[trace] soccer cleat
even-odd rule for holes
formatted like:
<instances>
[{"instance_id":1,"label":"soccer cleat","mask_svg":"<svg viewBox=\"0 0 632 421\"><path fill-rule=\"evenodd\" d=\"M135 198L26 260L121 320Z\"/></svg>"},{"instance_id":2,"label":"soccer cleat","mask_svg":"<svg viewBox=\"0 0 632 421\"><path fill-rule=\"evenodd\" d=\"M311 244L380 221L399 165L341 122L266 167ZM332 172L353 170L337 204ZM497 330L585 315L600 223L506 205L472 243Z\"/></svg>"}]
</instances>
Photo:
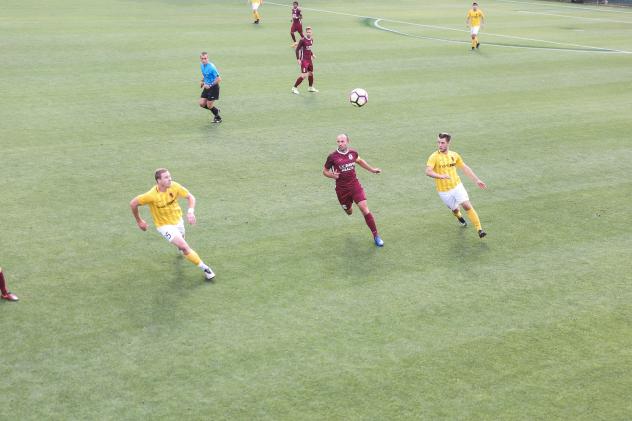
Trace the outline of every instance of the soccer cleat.
<instances>
[{"instance_id":1,"label":"soccer cleat","mask_svg":"<svg viewBox=\"0 0 632 421\"><path fill-rule=\"evenodd\" d=\"M299 95L300 94L299 90L295 87L292 87L291 92L297 95Z\"/></svg>"},{"instance_id":2,"label":"soccer cleat","mask_svg":"<svg viewBox=\"0 0 632 421\"><path fill-rule=\"evenodd\" d=\"M18 301L19 299L16 295L10 292L7 292L7 294L2 294L0 295L1 299L3 299L9 301Z\"/></svg>"},{"instance_id":3,"label":"soccer cleat","mask_svg":"<svg viewBox=\"0 0 632 421\"><path fill-rule=\"evenodd\" d=\"M222 122L222 118L218 116L214 117L214 118L212 122L214 123L218 123L217 124Z\"/></svg>"},{"instance_id":4,"label":"soccer cleat","mask_svg":"<svg viewBox=\"0 0 632 421\"><path fill-rule=\"evenodd\" d=\"M476 49L479 49L480 43L477 43L476 45Z\"/></svg>"},{"instance_id":5,"label":"soccer cleat","mask_svg":"<svg viewBox=\"0 0 632 421\"><path fill-rule=\"evenodd\" d=\"M471 50L474 51L475 47L471 47Z\"/></svg>"},{"instance_id":6,"label":"soccer cleat","mask_svg":"<svg viewBox=\"0 0 632 421\"><path fill-rule=\"evenodd\" d=\"M459 217L457 218L459 222L462 225L460 226L466 227L467 225L467 224L466 220L462 217Z\"/></svg>"},{"instance_id":7,"label":"soccer cleat","mask_svg":"<svg viewBox=\"0 0 632 421\"><path fill-rule=\"evenodd\" d=\"M479 239L480 238L482 238L486 236L487 235L485 231L481 229L482 230L478 230Z\"/></svg>"},{"instance_id":8,"label":"soccer cleat","mask_svg":"<svg viewBox=\"0 0 632 421\"><path fill-rule=\"evenodd\" d=\"M384 246L384 242L379 235L376 235L374 238L375 245L378 247L382 247Z\"/></svg>"},{"instance_id":9,"label":"soccer cleat","mask_svg":"<svg viewBox=\"0 0 632 421\"><path fill-rule=\"evenodd\" d=\"M204 269L204 275L206 279L207 280L211 280L215 278L215 274L209 266L207 269Z\"/></svg>"},{"instance_id":10,"label":"soccer cleat","mask_svg":"<svg viewBox=\"0 0 632 421\"><path fill-rule=\"evenodd\" d=\"M257 24L259 24L260 20L258 19L257 19L252 23Z\"/></svg>"},{"instance_id":11,"label":"soccer cleat","mask_svg":"<svg viewBox=\"0 0 632 421\"><path fill-rule=\"evenodd\" d=\"M320 92L317 89L312 86L311 85L308 89L309 92L316 92L314 93Z\"/></svg>"}]
</instances>

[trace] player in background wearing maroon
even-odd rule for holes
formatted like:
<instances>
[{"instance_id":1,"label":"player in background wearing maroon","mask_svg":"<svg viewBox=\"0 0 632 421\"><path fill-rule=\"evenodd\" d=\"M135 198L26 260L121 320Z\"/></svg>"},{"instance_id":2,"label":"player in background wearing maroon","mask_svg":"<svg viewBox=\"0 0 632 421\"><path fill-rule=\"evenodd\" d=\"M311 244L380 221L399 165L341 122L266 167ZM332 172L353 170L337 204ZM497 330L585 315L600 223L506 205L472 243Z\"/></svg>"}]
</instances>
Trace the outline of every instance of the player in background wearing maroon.
<instances>
[{"instance_id":1,"label":"player in background wearing maroon","mask_svg":"<svg viewBox=\"0 0 632 421\"><path fill-rule=\"evenodd\" d=\"M292 47L296 47L297 43L296 38L294 32L298 32L301 38L304 38L302 26L302 15L301 10L297 1L294 1L292 11L292 24L290 30L290 34L293 41Z\"/></svg>"},{"instance_id":2,"label":"player in background wearing maroon","mask_svg":"<svg viewBox=\"0 0 632 421\"><path fill-rule=\"evenodd\" d=\"M1 267L0 270L0 294L1 292L0 298L9 301L18 301L18 297L14 294L8 291L6 287L6 283L2 269Z\"/></svg>"},{"instance_id":3,"label":"player in background wearing maroon","mask_svg":"<svg viewBox=\"0 0 632 421\"><path fill-rule=\"evenodd\" d=\"M366 161L359 157L357 151L349 148L349 137L345 134L341 134L336 137L337 149L328 156L323 169L323 175L336 180L336 185L335 189L339 202L344 210L348 215L352 215L352 205L354 201L357 204L365 218L366 223L373 235L376 246L381 247L385 244L378 233L374 218L367 206L366 195L355 173L355 163L372 173L377 174L381 173L381 169L370 166Z\"/></svg>"},{"instance_id":4,"label":"player in background wearing maroon","mask_svg":"<svg viewBox=\"0 0 632 421\"><path fill-rule=\"evenodd\" d=\"M291 91L293 93L298 95L300 93L297 88L307 76L308 78L309 85L308 92L318 92L318 90L313 87L313 64L312 60L316 58L312 51L313 40L312 37L312 28L307 26L305 36L298 43L295 52L298 63L301 69L301 74L297 79Z\"/></svg>"}]
</instances>

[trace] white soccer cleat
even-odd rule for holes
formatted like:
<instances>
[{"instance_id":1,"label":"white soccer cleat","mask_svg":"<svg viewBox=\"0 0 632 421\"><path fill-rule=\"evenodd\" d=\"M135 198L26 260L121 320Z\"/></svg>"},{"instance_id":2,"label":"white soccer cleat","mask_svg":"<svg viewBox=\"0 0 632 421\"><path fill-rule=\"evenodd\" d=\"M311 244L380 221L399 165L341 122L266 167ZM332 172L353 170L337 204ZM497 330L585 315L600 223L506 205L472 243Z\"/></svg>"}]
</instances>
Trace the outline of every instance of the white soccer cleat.
<instances>
[{"instance_id":1,"label":"white soccer cleat","mask_svg":"<svg viewBox=\"0 0 632 421\"><path fill-rule=\"evenodd\" d=\"M294 94L299 95L300 93L298 89L296 87L292 87L291 92Z\"/></svg>"},{"instance_id":2,"label":"white soccer cleat","mask_svg":"<svg viewBox=\"0 0 632 421\"><path fill-rule=\"evenodd\" d=\"M320 92L317 89L312 86L311 85L308 89L309 92L316 92L314 93Z\"/></svg>"},{"instance_id":3,"label":"white soccer cleat","mask_svg":"<svg viewBox=\"0 0 632 421\"><path fill-rule=\"evenodd\" d=\"M10 292L7 292L7 294L1 294L0 298L9 301L19 301L19 298L14 294Z\"/></svg>"},{"instance_id":4,"label":"white soccer cleat","mask_svg":"<svg viewBox=\"0 0 632 421\"><path fill-rule=\"evenodd\" d=\"M216 275L215 274L209 266L208 268L204 270L204 275L206 279L206 280L210 280L214 279Z\"/></svg>"}]
</instances>

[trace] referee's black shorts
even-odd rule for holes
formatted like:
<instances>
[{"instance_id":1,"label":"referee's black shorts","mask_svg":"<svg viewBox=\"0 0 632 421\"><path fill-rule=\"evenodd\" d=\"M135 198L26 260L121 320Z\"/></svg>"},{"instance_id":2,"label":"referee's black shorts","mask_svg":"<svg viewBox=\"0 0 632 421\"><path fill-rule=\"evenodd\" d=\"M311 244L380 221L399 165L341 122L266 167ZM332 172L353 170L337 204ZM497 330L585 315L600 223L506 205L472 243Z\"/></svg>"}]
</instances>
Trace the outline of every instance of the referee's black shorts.
<instances>
[{"instance_id":1,"label":"referee's black shorts","mask_svg":"<svg viewBox=\"0 0 632 421\"><path fill-rule=\"evenodd\" d=\"M204 89L201 94L201 98L204 98L208 100L213 101L219 99L220 89L219 84L216 84L207 89Z\"/></svg>"}]
</instances>

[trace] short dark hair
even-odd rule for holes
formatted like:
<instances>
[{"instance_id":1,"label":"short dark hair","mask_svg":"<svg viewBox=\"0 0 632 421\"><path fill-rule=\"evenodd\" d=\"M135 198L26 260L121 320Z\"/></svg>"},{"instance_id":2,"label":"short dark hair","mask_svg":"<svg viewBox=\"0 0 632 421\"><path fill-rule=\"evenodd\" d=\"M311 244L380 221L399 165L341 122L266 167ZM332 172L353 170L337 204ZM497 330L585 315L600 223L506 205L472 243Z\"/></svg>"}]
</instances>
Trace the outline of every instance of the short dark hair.
<instances>
[{"instance_id":1,"label":"short dark hair","mask_svg":"<svg viewBox=\"0 0 632 421\"><path fill-rule=\"evenodd\" d=\"M158 181L162 176L165 172L168 172L168 169L164 168L157 168L155 172L155 180Z\"/></svg>"},{"instance_id":2,"label":"short dark hair","mask_svg":"<svg viewBox=\"0 0 632 421\"><path fill-rule=\"evenodd\" d=\"M208 56L208 53L206 51L202 51L200 54L200 56Z\"/></svg>"},{"instance_id":3,"label":"short dark hair","mask_svg":"<svg viewBox=\"0 0 632 421\"><path fill-rule=\"evenodd\" d=\"M445 132L442 132L438 134L439 139L444 139L448 142L450 142L451 138L451 135L449 133Z\"/></svg>"},{"instance_id":4,"label":"short dark hair","mask_svg":"<svg viewBox=\"0 0 632 421\"><path fill-rule=\"evenodd\" d=\"M477 2L473 2L472 6L473 5L477 5L478 7L478 3Z\"/></svg>"},{"instance_id":5,"label":"short dark hair","mask_svg":"<svg viewBox=\"0 0 632 421\"><path fill-rule=\"evenodd\" d=\"M293 2L294 5L298 5L299 3L296 1Z\"/></svg>"}]
</instances>

